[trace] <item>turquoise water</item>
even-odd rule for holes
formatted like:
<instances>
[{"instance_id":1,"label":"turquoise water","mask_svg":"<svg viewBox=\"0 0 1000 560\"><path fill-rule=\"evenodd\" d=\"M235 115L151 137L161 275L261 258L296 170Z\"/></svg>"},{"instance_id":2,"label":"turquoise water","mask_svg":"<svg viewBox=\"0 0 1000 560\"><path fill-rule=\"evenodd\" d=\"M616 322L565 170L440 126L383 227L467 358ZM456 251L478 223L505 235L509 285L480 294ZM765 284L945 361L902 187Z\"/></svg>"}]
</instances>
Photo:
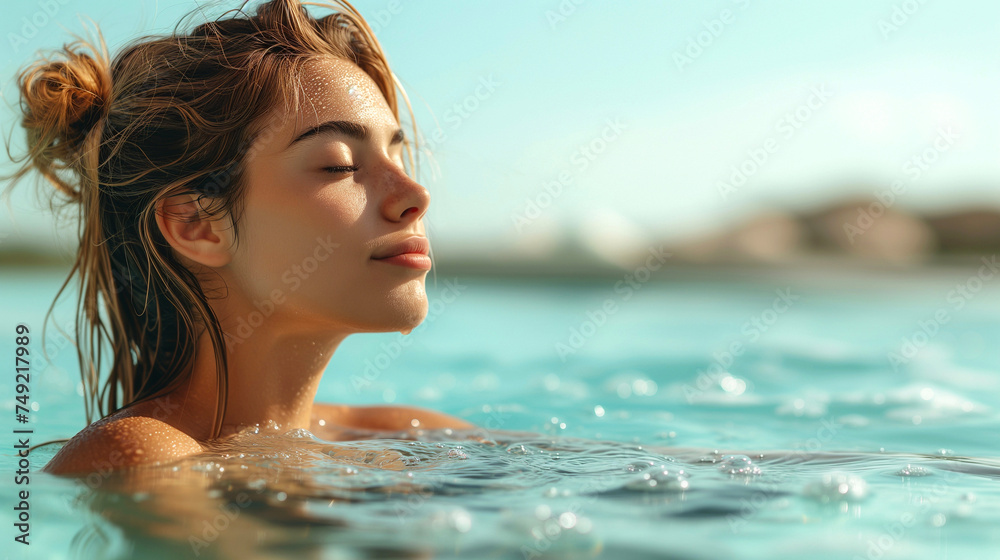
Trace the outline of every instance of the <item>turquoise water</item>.
<instances>
[{"instance_id":1,"label":"turquoise water","mask_svg":"<svg viewBox=\"0 0 1000 560\"><path fill-rule=\"evenodd\" d=\"M998 434L1000 285L972 279L977 265L930 272L699 272L617 289L615 279L568 283L441 276L428 287L433 303L428 321L397 351L398 334L354 336L337 353L319 391L322 402L414 404L458 415L485 428L474 433L357 434L357 441L326 443L307 433L246 433L199 460L78 483L35 473L31 478L31 545L10 558L179 558L362 558L366 557L547 558L992 558L1000 537ZM35 442L76 433L83 417L71 350L52 334L52 364L38 363L33 385ZM14 324L38 325L60 277L52 273L2 272L0 355L12 355ZM7 475L0 482L6 539L14 538L9 520L16 487ZM0 387L8 429L13 429L12 383ZM43 449L31 456L35 470L53 451ZM13 456L3 455L3 469L13 473Z\"/></svg>"}]
</instances>

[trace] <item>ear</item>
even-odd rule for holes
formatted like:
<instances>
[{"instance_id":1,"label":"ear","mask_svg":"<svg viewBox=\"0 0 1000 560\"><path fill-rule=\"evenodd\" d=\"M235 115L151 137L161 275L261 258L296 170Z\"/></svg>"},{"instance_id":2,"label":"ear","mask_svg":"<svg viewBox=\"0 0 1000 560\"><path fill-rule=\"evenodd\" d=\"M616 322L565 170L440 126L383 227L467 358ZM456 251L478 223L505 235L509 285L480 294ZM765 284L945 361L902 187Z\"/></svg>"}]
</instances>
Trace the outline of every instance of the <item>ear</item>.
<instances>
[{"instance_id":1,"label":"ear","mask_svg":"<svg viewBox=\"0 0 1000 560\"><path fill-rule=\"evenodd\" d=\"M176 252L190 260L208 267L223 267L231 261L232 229L228 218L208 215L203 209L201 203L195 195L183 194L162 198L156 204L155 216L157 224L164 238Z\"/></svg>"}]
</instances>

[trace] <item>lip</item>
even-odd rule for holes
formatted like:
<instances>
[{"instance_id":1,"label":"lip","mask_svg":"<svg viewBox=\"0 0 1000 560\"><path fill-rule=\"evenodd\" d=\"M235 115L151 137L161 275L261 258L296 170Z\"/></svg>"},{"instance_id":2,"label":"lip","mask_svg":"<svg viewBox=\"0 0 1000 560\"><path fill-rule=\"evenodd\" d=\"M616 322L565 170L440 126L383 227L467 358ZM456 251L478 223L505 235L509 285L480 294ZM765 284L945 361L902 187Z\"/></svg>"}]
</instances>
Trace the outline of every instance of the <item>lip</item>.
<instances>
[{"instance_id":1,"label":"lip","mask_svg":"<svg viewBox=\"0 0 1000 560\"><path fill-rule=\"evenodd\" d=\"M378 250L371 258L377 261L390 264L425 270L429 270L431 266L431 261L428 255L430 247L427 238L422 236L412 236Z\"/></svg>"},{"instance_id":2,"label":"lip","mask_svg":"<svg viewBox=\"0 0 1000 560\"><path fill-rule=\"evenodd\" d=\"M418 253L406 253L390 257L378 259L372 259L377 262L390 264L427 271L425 270L430 270L432 265L430 257L426 255Z\"/></svg>"}]
</instances>

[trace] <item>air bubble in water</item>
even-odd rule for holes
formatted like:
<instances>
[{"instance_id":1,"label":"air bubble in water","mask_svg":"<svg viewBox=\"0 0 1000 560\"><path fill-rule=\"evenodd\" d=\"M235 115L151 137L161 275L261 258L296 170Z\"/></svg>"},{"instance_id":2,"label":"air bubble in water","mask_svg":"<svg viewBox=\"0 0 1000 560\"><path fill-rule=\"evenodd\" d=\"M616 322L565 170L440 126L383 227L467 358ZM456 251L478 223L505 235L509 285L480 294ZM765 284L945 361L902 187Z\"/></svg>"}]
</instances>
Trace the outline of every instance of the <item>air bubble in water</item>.
<instances>
[{"instance_id":1,"label":"air bubble in water","mask_svg":"<svg viewBox=\"0 0 1000 560\"><path fill-rule=\"evenodd\" d=\"M730 475L742 475L751 476L761 474L760 468L753 464L751 458L745 455L727 455L720 460L719 470Z\"/></svg>"},{"instance_id":2,"label":"air bubble in water","mask_svg":"<svg viewBox=\"0 0 1000 560\"><path fill-rule=\"evenodd\" d=\"M636 490L652 492L674 492L687 490L689 487L689 475L682 470L671 470L661 466L644 472L643 472L625 484L625 488L632 490Z\"/></svg>"},{"instance_id":3,"label":"air bubble in water","mask_svg":"<svg viewBox=\"0 0 1000 560\"><path fill-rule=\"evenodd\" d=\"M451 458L462 460L468 459L466 453L460 449L450 449L448 452L448 457Z\"/></svg>"},{"instance_id":4,"label":"air bubble in water","mask_svg":"<svg viewBox=\"0 0 1000 560\"><path fill-rule=\"evenodd\" d=\"M701 456L697 461L699 463L716 463L720 460L721 456L720 452L716 449L709 454Z\"/></svg>"},{"instance_id":5,"label":"air bubble in water","mask_svg":"<svg viewBox=\"0 0 1000 560\"><path fill-rule=\"evenodd\" d=\"M523 455L527 455L531 453L531 452L525 445L521 444L515 444L507 447L506 452L510 454Z\"/></svg>"},{"instance_id":6,"label":"air bubble in water","mask_svg":"<svg viewBox=\"0 0 1000 560\"><path fill-rule=\"evenodd\" d=\"M932 472L923 467L910 465L909 464L895 472L895 476L910 477L923 477L932 475Z\"/></svg>"},{"instance_id":7,"label":"air bubble in water","mask_svg":"<svg viewBox=\"0 0 1000 560\"><path fill-rule=\"evenodd\" d=\"M625 466L625 470L629 472L641 472L646 470L650 468L654 463L650 461L642 461L638 462L631 463Z\"/></svg>"}]
</instances>

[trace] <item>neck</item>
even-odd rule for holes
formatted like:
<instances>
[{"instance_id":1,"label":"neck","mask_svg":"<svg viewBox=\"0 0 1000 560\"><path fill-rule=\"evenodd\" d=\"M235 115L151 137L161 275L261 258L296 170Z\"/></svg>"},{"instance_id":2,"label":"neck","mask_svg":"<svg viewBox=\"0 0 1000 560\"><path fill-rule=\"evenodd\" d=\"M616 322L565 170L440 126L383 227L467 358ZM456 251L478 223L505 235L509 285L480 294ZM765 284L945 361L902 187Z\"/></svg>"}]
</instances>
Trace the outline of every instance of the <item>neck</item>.
<instances>
[{"instance_id":1,"label":"neck","mask_svg":"<svg viewBox=\"0 0 1000 560\"><path fill-rule=\"evenodd\" d=\"M228 388L220 438L256 425L264 427L272 423L279 430L309 429L314 399L323 373L334 352L346 335L318 335L314 333L280 333L262 326L241 342L228 341L226 350L228 363ZM210 337L203 333L199 340L189 379L165 398L171 399L172 420L168 422L197 440L206 442L212 438L219 393L216 356Z\"/></svg>"}]
</instances>

